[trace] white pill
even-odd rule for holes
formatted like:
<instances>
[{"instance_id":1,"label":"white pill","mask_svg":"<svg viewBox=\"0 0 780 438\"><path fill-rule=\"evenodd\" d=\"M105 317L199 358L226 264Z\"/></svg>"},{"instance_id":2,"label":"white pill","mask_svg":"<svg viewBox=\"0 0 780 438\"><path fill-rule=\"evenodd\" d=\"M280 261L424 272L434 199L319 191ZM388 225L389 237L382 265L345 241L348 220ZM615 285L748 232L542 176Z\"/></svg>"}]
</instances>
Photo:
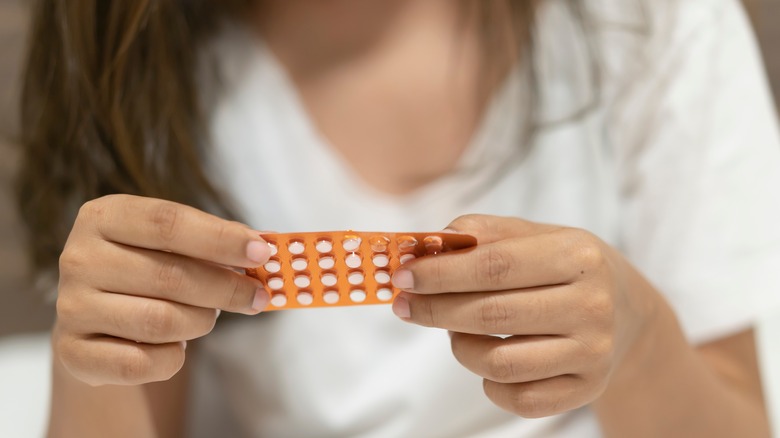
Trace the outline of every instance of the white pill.
<instances>
[{"instance_id":1,"label":"white pill","mask_svg":"<svg viewBox=\"0 0 780 438\"><path fill-rule=\"evenodd\" d=\"M335 260L331 257L321 257L318 262L319 267L323 269L332 269L335 265Z\"/></svg>"},{"instance_id":2,"label":"white pill","mask_svg":"<svg viewBox=\"0 0 780 438\"><path fill-rule=\"evenodd\" d=\"M352 254L347 255L345 259L345 261L346 265L350 268L355 268L360 267L360 266L362 262L360 255L359 255L355 253L350 253Z\"/></svg>"},{"instance_id":3,"label":"white pill","mask_svg":"<svg viewBox=\"0 0 780 438\"><path fill-rule=\"evenodd\" d=\"M310 279L308 276L304 275L299 275L294 278L294 283L298 288L302 288L307 287L310 285Z\"/></svg>"},{"instance_id":4,"label":"white pill","mask_svg":"<svg viewBox=\"0 0 780 438\"><path fill-rule=\"evenodd\" d=\"M268 244L270 251L270 255L273 256L277 254L278 250L277 246L276 245L272 243L268 243Z\"/></svg>"},{"instance_id":5,"label":"white pill","mask_svg":"<svg viewBox=\"0 0 780 438\"><path fill-rule=\"evenodd\" d=\"M389 272L380 270L375 273L374 277L378 284L384 284L389 283L391 278Z\"/></svg>"},{"instance_id":6,"label":"white pill","mask_svg":"<svg viewBox=\"0 0 780 438\"><path fill-rule=\"evenodd\" d=\"M328 290L330 291L326 291L323 295L323 301L327 304L334 304L338 302L339 300L339 294L338 292L333 290Z\"/></svg>"},{"instance_id":7,"label":"white pill","mask_svg":"<svg viewBox=\"0 0 780 438\"><path fill-rule=\"evenodd\" d=\"M287 303L287 298L285 294L277 293L278 294L273 294L271 298L271 302L272 306L277 307L282 307L286 305Z\"/></svg>"},{"instance_id":8,"label":"white pill","mask_svg":"<svg viewBox=\"0 0 780 438\"><path fill-rule=\"evenodd\" d=\"M333 247L331 242L328 240L323 239L317 242L315 247L318 252L323 253L327 253L331 251Z\"/></svg>"},{"instance_id":9,"label":"white pill","mask_svg":"<svg viewBox=\"0 0 780 438\"><path fill-rule=\"evenodd\" d=\"M357 236L348 236L343 240L342 244L343 248L347 251L356 251L359 247L361 242L361 238Z\"/></svg>"},{"instance_id":10,"label":"white pill","mask_svg":"<svg viewBox=\"0 0 780 438\"><path fill-rule=\"evenodd\" d=\"M298 255L303 253L305 249L303 242L299 241L292 241L288 246L288 250L291 254Z\"/></svg>"},{"instance_id":11,"label":"white pill","mask_svg":"<svg viewBox=\"0 0 780 438\"><path fill-rule=\"evenodd\" d=\"M388 288L381 288L377 290L377 298L381 301L387 301L391 300L393 296L393 292L392 289Z\"/></svg>"},{"instance_id":12,"label":"white pill","mask_svg":"<svg viewBox=\"0 0 780 438\"><path fill-rule=\"evenodd\" d=\"M352 302L359 303L365 301L366 297L366 292L360 289L355 289L350 292L350 298Z\"/></svg>"},{"instance_id":13,"label":"white pill","mask_svg":"<svg viewBox=\"0 0 780 438\"><path fill-rule=\"evenodd\" d=\"M297 295L297 300L299 304L304 305L311 305L313 302L313 296L311 292L305 291L300 291Z\"/></svg>"},{"instance_id":14,"label":"white pill","mask_svg":"<svg viewBox=\"0 0 780 438\"><path fill-rule=\"evenodd\" d=\"M389 257L385 254L377 254L375 255L374 255L372 260L374 265L377 267L386 267L389 263Z\"/></svg>"},{"instance_id":15,"label":"white pill","mask_svg":"<svg viewBox=\"0 0 780 438\"><path fill-rule=\"evenodd\" d=\"M292 268L296 271L301 271L307 268L308 264L307 260L304 258L295 258L291 263Z\"/></svg>"},{"instance_id":16,"label":"white pill","mask_svg":"<svg viewBox=\"0 0 780 438\"><path fill-rule=\"evenodd\" d=\"M359 272L353 272L348 275L348 282L353 285L357 285L362 284L364 280L364 276L363 273Z\"/></svg>"},{"instance_id":17,"label":"white pill","mask_svg":"<svg viewBox=\"0 0 780 438\"><path fill-rule=\"evenodd\" d=\"M403 264L407 262L416 258L417 257L413 254L404 254L400 256L399 260L401 264Z\"/></svg>"},{"instance_id":18,"label":"white pill","mask_svg":"<svg viewBox=\"0 0 780 438\"><path fill-rule=\"evenodd\" d=\"M265 270L270 273L276 273L280 271L281 269L281 265L278 261L272 260L271 260L264 265Z\"/></svg>"},{"instance_id":19,"label":"white pill","mask_svg":"<svg viewBox=\"0 0 780 438\"><path fill-rule=\"evenodd\" d=\"M337 282L337 278L335 274L329 273L327 273L322 275L321 280L322 284L328 287L334 286Z\"/></svg>"},{"instance_id":20,"label":"white pill","mask_svg":"<svg viewBox=\"0 0 780 438\"><path fill-rule=\"evenodd\" d=\"M283 279L279 277L272 277L267 280L268 287L274 290L276 290L281 289L284 285Z\"/></svg>"}]
</instances>

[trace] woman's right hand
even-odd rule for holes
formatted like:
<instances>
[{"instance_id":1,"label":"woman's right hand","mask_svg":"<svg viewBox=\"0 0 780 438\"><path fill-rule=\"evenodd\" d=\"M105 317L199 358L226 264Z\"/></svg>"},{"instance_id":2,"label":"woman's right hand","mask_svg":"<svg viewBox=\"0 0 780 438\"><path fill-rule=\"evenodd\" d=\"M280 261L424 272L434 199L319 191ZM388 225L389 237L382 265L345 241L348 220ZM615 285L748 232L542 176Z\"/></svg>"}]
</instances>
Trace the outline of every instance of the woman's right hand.
<instances>
[{"instance_id":1,"label":"woman's right hand","mask_svg":"<svg viewBox=\"0 0 780 438\"><path fill-rule=\"evenodd\" d=\"M112 195L87 202L80 210L61 256L57 306L58 316L53 338L54 355L74 377L92 385L112 384L133 385L169 379L184 366L186 341L206 335L212 330L220 310L255 315L266 307L270 296L257 280L236 272L228 267L248 268L264 264L270 255L269 247L256 232L239 223L227 221L186 206L167 201L124 195Z\"/></svg>"}]
</instances>

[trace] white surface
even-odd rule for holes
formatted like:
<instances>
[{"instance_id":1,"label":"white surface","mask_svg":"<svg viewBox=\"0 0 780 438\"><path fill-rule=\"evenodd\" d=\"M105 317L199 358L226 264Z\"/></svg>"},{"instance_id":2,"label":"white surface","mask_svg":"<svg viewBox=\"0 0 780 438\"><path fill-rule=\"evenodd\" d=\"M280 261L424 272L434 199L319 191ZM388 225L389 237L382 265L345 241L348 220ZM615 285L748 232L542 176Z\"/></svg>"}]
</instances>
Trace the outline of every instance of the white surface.
<instances>
[{"instance_id":1,"label":"white surface","mask_svg":"<svg viewBox=\"0 0 780 438\"><path fill-rule=\"evenodd\" d=\"M48 410L50 379L50 352L48 335L27 335L0 339L0 437L27 438L37 438L44 435Z\"/></svg>"}]
</instances>

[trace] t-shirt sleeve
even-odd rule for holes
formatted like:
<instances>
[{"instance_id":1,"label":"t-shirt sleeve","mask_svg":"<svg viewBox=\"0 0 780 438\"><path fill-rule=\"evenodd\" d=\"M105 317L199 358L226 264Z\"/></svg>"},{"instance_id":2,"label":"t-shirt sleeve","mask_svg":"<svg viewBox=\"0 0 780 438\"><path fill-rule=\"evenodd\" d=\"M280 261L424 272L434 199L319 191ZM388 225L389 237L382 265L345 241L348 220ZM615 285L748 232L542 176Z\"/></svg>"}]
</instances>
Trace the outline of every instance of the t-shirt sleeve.
<instances>
[{"instance_id":1,"label":"t-shirt sleeve","mask_svg":"<svg viewBox=\"0 0 780 438\"><path fill-rule=\"evenodd\" d=\"M659 12L650 27L654 35L644 50L631 55L644 60L624 89L618 90L610 114L611 138L617 158L622 210L620 247L628 257L670 301L689 339L699 344L750 327L760 314L780 309L780 138L776 114L756 43L745 14L736 0L698 0L694 2L664 0L671 10Z\"/></svg>"}]
</instances>

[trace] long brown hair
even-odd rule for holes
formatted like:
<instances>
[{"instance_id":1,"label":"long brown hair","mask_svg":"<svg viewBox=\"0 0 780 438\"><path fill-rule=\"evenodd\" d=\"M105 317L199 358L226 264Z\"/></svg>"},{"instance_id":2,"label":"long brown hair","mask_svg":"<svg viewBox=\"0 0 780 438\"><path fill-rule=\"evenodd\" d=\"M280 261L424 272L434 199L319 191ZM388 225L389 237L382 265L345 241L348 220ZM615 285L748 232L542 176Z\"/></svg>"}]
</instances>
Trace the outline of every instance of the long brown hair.
<instances>
[{"instance_id":1,"label":"long brown hair","mask_svg":"<svg viewBox=\"0 0 780 438\"><path fill-rule=\"evenodd\" d=\"M18 180L18 204L30 232L33 267L38 271L54 268L79 206L88 200L116 192L164 198L229 215L227 203L206 177L201 161L208 133L204 130L206 117L198 91L199 50L221 23L231 18L252 0L115 0L38 0L35 5L21 102L23 161ZM485 48L487 82L493 82L529 45L535 0L470 0L475 17L480 20Z\"/></svg>"}]
</instances>

